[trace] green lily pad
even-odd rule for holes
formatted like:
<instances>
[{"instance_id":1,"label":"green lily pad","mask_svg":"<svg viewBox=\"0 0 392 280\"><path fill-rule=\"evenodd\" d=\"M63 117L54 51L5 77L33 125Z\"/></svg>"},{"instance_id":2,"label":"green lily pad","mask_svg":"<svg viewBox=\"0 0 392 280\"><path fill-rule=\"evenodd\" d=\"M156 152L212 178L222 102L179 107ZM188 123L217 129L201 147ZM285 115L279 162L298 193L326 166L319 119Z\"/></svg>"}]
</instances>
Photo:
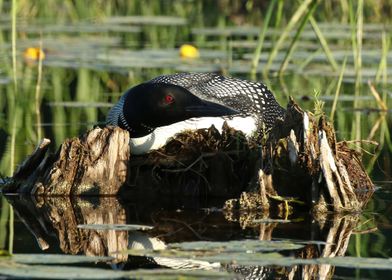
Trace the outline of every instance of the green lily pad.
<instances>
[{"instance_id":1,"label":"green lily pad","mask_svg":"<svg viewBox=\"0 0 392 280\"><path fill-rule=\"evenodd\" d=\"M217 278L231 278L234 276L226 272L214 270L206 271L202 270L184 271L180 271L169 269L159 269L149 270L145 269L132 271L122 271L97 268L92 268L68 266L40 265L31 265L21 264L11 261L0 260L0 275L3 275L20 278L37 279L110 279L127 278L160 279L171 279L181 277L186 277L206 279Z\"/></svg>"},{"instance_id":2,"label":"green lily pad","mask_svg":"<svg viewBox=\"0 0 392 280\"><path fill-rule=\"evenodd\" d=\"M101 262L113 261L114 257L96 256L71 255L52 254L13 254L11 260L12 260L18 263L29 264L65 264L78 263Z\"/></svg>"},{"instance_id":3,"label":"green lily pad","mask_svg":"<svg viewBox=\"0 0 392 280\"><path fill-rule=\"evenodd\" d=\"M31 265L21 264L11 261L0 261L0 274L19 278L23 278L50 279L112 279L125 277L130 274L122 271L107 270L105 269L67 266L41 265Z\"/></svg>"},{"instance_id":4,"label":"green lily pad","mask_svg":"<svg viewBox=\"0 0 392 280\"><path fill-rule=\"evenodd\" d=\"M193 242L175 243L169 244L168 248L173 249L183 250L190 251L188 250L197 251L209 251L232 252L265 252L285 250L295 250L304 247L304 245L286 241L278 241L256 240L242 240L238 241L219 242L201 241Z\"/></svg>"}]
</instances>

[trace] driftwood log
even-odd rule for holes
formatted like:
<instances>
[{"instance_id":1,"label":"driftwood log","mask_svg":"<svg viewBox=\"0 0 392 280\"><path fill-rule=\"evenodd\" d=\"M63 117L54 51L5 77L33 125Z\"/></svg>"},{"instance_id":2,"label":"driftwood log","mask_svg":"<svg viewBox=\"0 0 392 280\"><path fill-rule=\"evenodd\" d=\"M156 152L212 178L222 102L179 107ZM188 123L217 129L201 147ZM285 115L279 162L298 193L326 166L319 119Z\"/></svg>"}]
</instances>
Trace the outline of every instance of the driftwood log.
<instances>
[{"instance_id":1,"label":"driftwood log","mask_svg":"<svg viewBox=\"0 0 392 280\"><path fill-rule=\"evenodd\" d=\"M165 147L144 156L130 156L129 139L128 133L120 128L110 127L92 129L81 137L66 140L55 154L48 154L48 140L43 140L31 156L22 163L4 189L6 191L48 196L57 195L65 196L84 195L112 195L138 192L147 195L154 193L180 194L198 196L224 196L231 199L227 201L224 208L229 211L236 209L269 211L273 208L286 215L290 212L291 206L307 207L318 213L330 211L340 212L361 210L371 196L374 186L363 168L360 155L344 142L337 142L333 128L324 117L317 118L301 109L291 100L288 105L285 118L278 120L261 147L238 131L225 125L221 134L213 126L209 129L182 133L169 141Z\"/></svg>"}]
</instances>

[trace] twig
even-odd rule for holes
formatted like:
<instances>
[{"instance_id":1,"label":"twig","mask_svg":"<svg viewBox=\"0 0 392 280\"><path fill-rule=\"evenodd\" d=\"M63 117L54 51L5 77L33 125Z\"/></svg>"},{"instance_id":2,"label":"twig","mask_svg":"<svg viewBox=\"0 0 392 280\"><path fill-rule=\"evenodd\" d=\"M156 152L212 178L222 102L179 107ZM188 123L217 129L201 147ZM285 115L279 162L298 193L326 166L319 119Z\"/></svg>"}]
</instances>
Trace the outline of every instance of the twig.
<instances>
[{"instance_id":1,"label":"twig","mask_svg":"<svg viewBox=\"0 0 392 280\"><path fill-rule=\"evenodd\" d=\"M374 232L378 231L378 227L374 227L366 230L357 230L353 231L353 234L365 234Z\"/></svg>"},{"instance_id":2,"label":"twig","mask_svg":"<svg viewBox=\"0 0 392 280\"><path fill-rule=\"evenodd\" d=\"M367 138L367 140L369 140L373 138L378 130L379 130L381 126L383 121L385 121L386 113L382 113L377 120L373 126L373 127L370 132Z\"/></svg>"},{"instance_id":3,"label":"twig","mask_svg":"<svg viewBox=\"0 0 392 280\"><path fill-rule=\"evenodd\" d=\"M377 146L380 144L376 141L372 140L368 140L362 139L364 140L347 140L341 141L336 144L339 144L345 142L350 144L355 143L359 143L357 142L362 143L371 144Z\"/></svg>"},{"instance_id":4,"label":"twig","mask_svg":"<svg viewBox=\"0 0 392 280\"><path fill-rule=\"evenodd\" d=\"M370 87L371 92L376 100L379 107L381 111L388 111L388 107L387 106L380 96L376 89L375 88L372 84L370 80L368 82L369 89Z\"/></svg>"},{"instance_id":5,"label":"twig","mask_svg":"<svg viewBox=\"0 0 392 280\"><path fill-rule=\"evenodd\" d=\"M162 171L173 173L181 172L185 172L191 170L194 165L200 161L205 157L202 153L198 158L189 165L184 168L174 169L162 169ZM181 164L185 165L182 163L181 163ZM206 156L208 156L207 154ZM194 171L193 169L192 171Z\"/></svg>"}]
</instances>

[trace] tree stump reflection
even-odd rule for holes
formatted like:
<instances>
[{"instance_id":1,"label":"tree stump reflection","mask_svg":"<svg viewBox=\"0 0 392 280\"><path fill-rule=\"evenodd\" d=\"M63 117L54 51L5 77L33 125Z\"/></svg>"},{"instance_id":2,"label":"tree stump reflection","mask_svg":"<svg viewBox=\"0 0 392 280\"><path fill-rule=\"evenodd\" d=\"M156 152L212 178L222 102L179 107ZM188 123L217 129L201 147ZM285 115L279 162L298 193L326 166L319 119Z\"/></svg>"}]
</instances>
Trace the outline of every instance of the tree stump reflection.
<instances>
[{"instance_id":1,"label":"tree stump reflection","mask_svg":"<svg viewBox=\"0 0 392 280\"><path fill-rule=\"evenodd\" d=\"M108 197L91 198L87 200L79 198L73 199L62 197L45 197L38 201L27 198L10 197L10 200L20 218L34 235L40 247L44 250L53 245L48 241L50 236L56 236L60 250L67 254L84 254L90 256L109 256L113 257L112 263L123 263L131 267L136 266L134 258L125 251L129 249L134 249L146 240L151 243L149 249L164 249L166 245L175 242L206 240L232 240L243 238L250 235L259 240L273 240L277 238L303 240L305 246L289 253L300 260L320 258L331 258L345 255L350 238L359 220L359 215L325 215L316 217L318 222L311 215L300 222L284 223L264 213L241 213L236 216L225 216L221 211L175 211L163 210L161 206L152 201L153 209L147 209L147 204L141 201L127 204L120 203L116 198ZM228 271L238 273L242 277L261 276L276 277L283 279L328 279L334 274L334 266L323 264L300 264L287 267L271 266L243 266L222 263L222 267ZM129 226L130 223L149 224L153 228L143 232L121 229L120 226ZM149 264L155 260L146 258L142 265L138 259L137 267ZM110 226L100 229L88 228L89 225L103 225ZM160 259L156 258L156 264L171 266L166 257L165 263L159 263ZM198 264L197 269L206 269Z\"/></svg>"}]
</instances>

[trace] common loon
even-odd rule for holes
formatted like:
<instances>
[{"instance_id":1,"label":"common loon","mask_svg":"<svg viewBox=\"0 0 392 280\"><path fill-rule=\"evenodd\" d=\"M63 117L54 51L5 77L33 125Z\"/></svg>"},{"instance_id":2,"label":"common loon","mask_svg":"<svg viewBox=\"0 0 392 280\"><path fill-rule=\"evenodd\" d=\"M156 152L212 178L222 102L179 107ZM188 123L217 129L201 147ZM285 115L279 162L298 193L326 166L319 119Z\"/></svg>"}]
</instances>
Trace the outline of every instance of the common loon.
<instances>
[{"instance_id":1,"label":"common loon","mask_svg":"<svg viewBox=\"0 0 392 280\"><path fill-rule=\"evenodd\" d=\"M267 129L271 128L278 117L283 117L286 111L278 104L273 95L264 84L219 75L212 73L179 73L170 75L163 75L129 89L111 109L107 118L107 124L121 127L129 131L131 140L131 153L136 154L143 154L149 151L164 146L168 139L181 131L207 128L213 125L220 131L224 122L235 129L243 131L247 136L251 136L255 131L263 125Z\"/></svg>"}]
</instances>

